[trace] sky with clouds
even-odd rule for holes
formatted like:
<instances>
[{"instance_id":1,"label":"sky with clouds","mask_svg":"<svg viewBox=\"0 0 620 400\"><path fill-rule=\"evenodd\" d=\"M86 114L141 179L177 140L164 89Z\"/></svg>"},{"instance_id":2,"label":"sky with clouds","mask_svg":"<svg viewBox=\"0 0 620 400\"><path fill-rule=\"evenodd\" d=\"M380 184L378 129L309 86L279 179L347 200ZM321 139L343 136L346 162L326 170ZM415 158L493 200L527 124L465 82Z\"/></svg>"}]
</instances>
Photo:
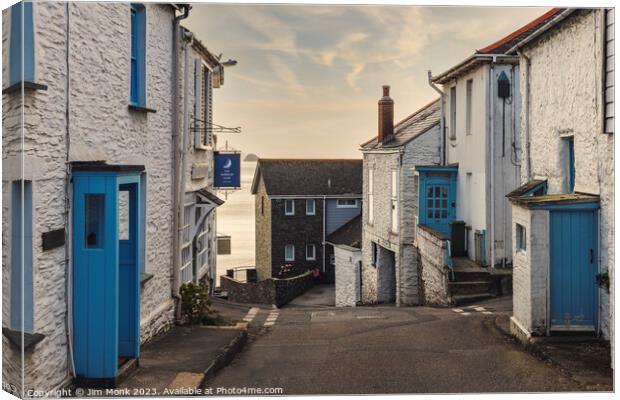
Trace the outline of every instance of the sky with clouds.
<instances>
[{"instance_id":1,"label":"sky with clouds","mask_svg":"<svg viewBox=\"0 0 620 400\"><path fill-rule=\"evenodd\" d=\"M543 8L367 6L195 4L185 24L215 55L223 53L222 60L231 58L239 61L236 66L226 68L224 86L214 90L214 123L226 126L242 126L242 134L219 134L218 146L223 146L226 139L231 147L263 157L360 158L359 145L377 133L377 102L381 94L381 85L389 84L395 104L395 121L400 120L434 99L437 95L427 84L427 69L437 74L466 58L475 51L499 39L547 11Z\"/></svg>"}]
</instances>

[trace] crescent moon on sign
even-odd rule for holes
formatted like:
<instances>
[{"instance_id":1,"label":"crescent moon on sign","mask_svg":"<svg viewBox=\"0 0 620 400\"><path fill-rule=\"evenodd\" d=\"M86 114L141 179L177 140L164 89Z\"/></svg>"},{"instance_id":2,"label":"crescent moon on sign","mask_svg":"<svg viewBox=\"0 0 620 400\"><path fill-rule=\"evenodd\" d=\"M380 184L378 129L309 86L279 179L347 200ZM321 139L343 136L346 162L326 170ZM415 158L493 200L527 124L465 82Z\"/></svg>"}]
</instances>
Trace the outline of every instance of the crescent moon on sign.
<instances>
[{"instance_id":1,"label":"crescent moon on sign","mask_svg":"<svg viewBox=\"0 0 620 400\"><path fill-rule=\"evenodd\" d=\"M223 167L226 169L231 168L232 164L232 163L231 159L227 159L225 162Z\"/></svg>"}]
</instances>

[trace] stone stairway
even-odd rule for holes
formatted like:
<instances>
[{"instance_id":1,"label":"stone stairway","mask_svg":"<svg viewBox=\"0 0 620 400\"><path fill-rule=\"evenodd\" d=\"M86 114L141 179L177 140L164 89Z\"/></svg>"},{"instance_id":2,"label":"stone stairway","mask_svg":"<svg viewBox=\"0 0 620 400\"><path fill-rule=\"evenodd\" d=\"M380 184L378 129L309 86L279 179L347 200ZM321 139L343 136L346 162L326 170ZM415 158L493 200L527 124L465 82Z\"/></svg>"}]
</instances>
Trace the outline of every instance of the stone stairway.
<instances>
[{"instance_id":1,"label":"stone stairway","mask_svg":"<svg viewBox=\"0 0 620 400\"><path fill-rule=\"evenodd\" d=\"M451 300L451 304L457 306L474 303L500 295L511 293L512 273L511 267L503 270L482 267L466 257L453 257L454 273L454 278L450 277L450 281L448 285Z\"/></svg>"}]
</instances>

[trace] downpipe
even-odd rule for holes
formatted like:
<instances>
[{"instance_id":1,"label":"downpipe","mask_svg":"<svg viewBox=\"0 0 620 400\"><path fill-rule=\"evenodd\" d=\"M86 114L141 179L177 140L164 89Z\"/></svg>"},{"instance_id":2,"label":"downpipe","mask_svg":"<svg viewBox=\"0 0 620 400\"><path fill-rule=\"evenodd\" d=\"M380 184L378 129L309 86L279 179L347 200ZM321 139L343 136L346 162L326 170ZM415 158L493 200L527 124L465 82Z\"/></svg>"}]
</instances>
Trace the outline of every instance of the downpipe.
<instances>
[{"instance_id":1,"label":"downpipe","mask_svg":"<svg viewBox=\"0 0 620 400\"><path fill-rule=\"evenodd\" d=\"M428 82L429 86L437 92L440 96L440 124L441 156L440 165L447 165L446 148L446 144L447 142L445 132L444 109L445 93L435 85L432 81L432 74L431 70L428 70Z\"/></svg>"},{"instance_id":2,"label":"downpipe","mask_svg":"<svg viewBox=\"0 0 620 400\"><path fill-rule=\"evenodd\" d=\"M529 57L522 52L518 50L517 54L525 60L525 80L526 78L525 87L525 108L524 112L525 118L524 124L525 132L525 146L526 158L527 180L530 181L532 177L530 149L531 145L530 138L530 109L530 74L531 62Z\"/></svg>"},{"instance_id":3,"label":"downpipe","mask_svg":"<svg viewBox=\"0 0 620 400\"><path fill-rule=\"evenodd\" d=\"M184 181L180 178L184 176L184 169L178 165L182 162L183 151L180 147L180 140L185 138L180 138L179 117L179 74L178 67L180 21L189 17L190 5L183 5L184 10L183 14L175 17L173 25L172 87L172 94L173 104L172 111L173 133L173 186L174 190L173 195L173 266L171 288L171 296L174 300L175 318L178 322L181 314L181 306L180 302L181 298L179 291L179 278L181 258L181 236L180 222L183 217L183 189ZM184 91L187 91L187 80L184 83ZM184 106L187 102L187 96L184 96ZM185 68L185 75L187 75L187 68ZM185 106L184 113L187 111ZM187 50L186 44L184 49Z\"/></svg>"},{"instance_id":4,"label":"downpipe","mask_svg":"<svg viewBox=\"0 0 620 400\"><path fill-rule=\"evenodd\" d=\"M489 71L489 88L490 94L489 98L490 126L490 203L491 212L490 210L490 239L491 267L495 269L495 189L495 120L494 116L495 106L495 78L494 73L495 71L494 64L491 64Z\"/></svg>"}]
</instances>

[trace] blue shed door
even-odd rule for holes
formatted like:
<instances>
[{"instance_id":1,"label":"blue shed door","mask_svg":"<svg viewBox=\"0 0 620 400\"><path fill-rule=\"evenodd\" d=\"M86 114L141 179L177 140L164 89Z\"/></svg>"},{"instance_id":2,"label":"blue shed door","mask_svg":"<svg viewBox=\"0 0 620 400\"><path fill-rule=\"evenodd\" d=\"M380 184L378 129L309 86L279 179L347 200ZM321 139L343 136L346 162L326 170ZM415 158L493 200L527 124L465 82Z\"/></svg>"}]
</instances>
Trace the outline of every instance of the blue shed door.
<instances>
[{"instance_id":1,"label":"blue shed door","mask_svg":"<svg viewBox=\"0 0 620 400\"><path fill-rule=\"evenodd\" d=\"M597 285L596 281L597 267L597 211L550 211L550 299L551 303L550 316L551 320L550 326L551 330L595 330L597 317Z\"/></svg>"},{"instance_id":2,"label":"blue shed door","mask_svg":"<svg viewBox=\"0 0 620 400\"><path fill-rule=\"evenodd\" d=\"M107 175L74 175L73 242L74 249L73 268L74 359L77 376L83 378L112 378L116 376L118 351L118 251L117 226L117 186L116 177Z\"/></svg>"}]
</instances>

